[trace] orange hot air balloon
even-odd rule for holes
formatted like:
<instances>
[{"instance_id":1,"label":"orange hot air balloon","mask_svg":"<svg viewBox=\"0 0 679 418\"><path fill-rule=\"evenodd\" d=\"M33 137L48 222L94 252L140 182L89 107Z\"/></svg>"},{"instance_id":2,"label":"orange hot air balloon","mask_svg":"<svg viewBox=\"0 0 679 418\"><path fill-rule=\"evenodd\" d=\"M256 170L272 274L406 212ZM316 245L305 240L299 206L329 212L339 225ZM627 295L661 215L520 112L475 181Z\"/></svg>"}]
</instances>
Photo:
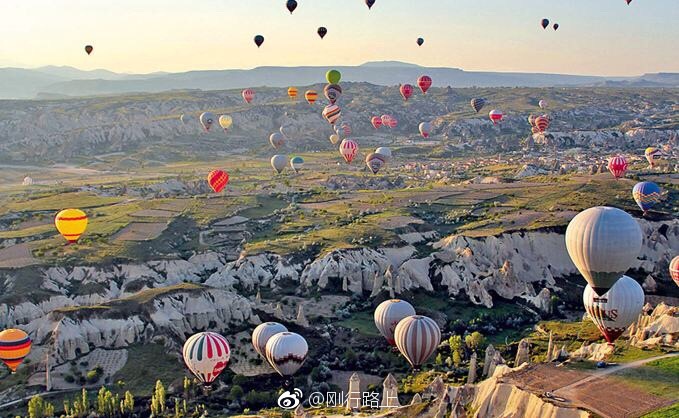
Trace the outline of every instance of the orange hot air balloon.
<instances>
[{"instance_id":1,"label":"orange hot air balloon","mask_svg":"<svg viewBox=\"0 0 679 418\"><path fill-rule=\"evenodd\" d=\"M221 192L227 184L229 180L229 174L222 170L214 170L209 173L207 179L209 184L212 189L217 193Z\"/></svg>"},{"instance_id":2,"label":"orange hot air balloon","mask_svg":"<svg viewBox=\"0 0 679 418\"><path fill-rule=\"evenodd\" d=\"M297 97L298 93L298 89L295 87L289 87L287 92L289 97L294 100Z\"/></svg>"},{"instance_id":3,"label":"orange hot air balloon","mask_svg":"<svg viewBox=\"0 0 679 418\"><path fill-rule=\"evenodd\" d=\"M87 227L88 219L86 213L78 209L65 209L58 213L55 218L55 225L60 234L70 243L76 243Z\"/></svg>"},{"instance_id":4,"label":"orange hot air balloon","mask_svg":"<svg viewBox=\"0 0 679 418\"><path fill-rule=\"evenodd\" d=\"M32 342L27 333L19 329L6 329L0 333L0 359L11 371L13 375L19 366L23 361L25 357L29 354L31 350Z\"/></svg>"},{"instance_id":5,"label":"orange hot air balloon","mask_svg":"<svg viewBox=\"0 0 679 418\"><path fill-rule=\"evenodd\" d=\"M306 101L310 104L314 104L318 97L318 93L314 90L309 90L305 92L305 97Z\"/></svg>"}]
</instances>

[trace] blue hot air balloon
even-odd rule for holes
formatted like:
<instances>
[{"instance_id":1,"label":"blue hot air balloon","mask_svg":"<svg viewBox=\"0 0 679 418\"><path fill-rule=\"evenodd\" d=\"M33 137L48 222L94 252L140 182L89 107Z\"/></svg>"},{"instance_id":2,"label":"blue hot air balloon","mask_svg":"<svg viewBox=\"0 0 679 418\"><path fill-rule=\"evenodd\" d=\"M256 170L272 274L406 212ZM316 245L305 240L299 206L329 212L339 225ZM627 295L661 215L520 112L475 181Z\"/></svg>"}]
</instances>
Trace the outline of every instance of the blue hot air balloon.
<instances>
[{"instance_id":1,"label":"blue hot air balloon","mask_svg":"<svg viewBox=\"0 0 679 418\"><path fill-rule=\"evenodd\" d=\"M652 208L655 204L659 202L661 197L661 190L659 186L652 182L640 182L634 186L632 194L637 204L645 213Z\"/></svg>"}]
</instances>

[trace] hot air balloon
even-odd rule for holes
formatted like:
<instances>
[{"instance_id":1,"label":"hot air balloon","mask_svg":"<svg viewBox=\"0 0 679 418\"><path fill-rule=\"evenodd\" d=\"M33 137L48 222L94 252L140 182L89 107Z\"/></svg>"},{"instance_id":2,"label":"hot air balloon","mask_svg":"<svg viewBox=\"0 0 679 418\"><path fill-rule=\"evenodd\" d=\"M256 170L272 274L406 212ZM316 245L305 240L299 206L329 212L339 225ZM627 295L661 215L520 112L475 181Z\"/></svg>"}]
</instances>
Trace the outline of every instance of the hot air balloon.
<instances>
[{"instance_id":1,"label":"hot air balloon","mask_svg":"<svg viewBox=\"0 0 679 418\"><path fill-rule=\"evenodd\" d=\"M219 334L212 332L201 332L190 337L185 343L183 347L183 357L186 365L199 381L208 387L216 379L227 366L230 358L230 348L226 339Z\"/></svg>"},{"instance_id":2,"label":"hot air balloon","mask_svg":"<svg viewBox=\"0 0 679 418\"><path fill-rule=\"evenodd\" d=\"M251 103L255 96L255 91L249 88L242 91L242 96L245 102L249 104L250 103Z\"/></svg>"},{"instance_id":3,"label":"hot air balloon","mask_svg":"<svg viewBox=\"0 0 679 418\"><path fill-rule=\"evenodd\" d=\"M558 23L554 23L553 27L554 31L557 31L559 27L559 24Z\"/></svg>"},{"instance_id":4,"label":"hot air balloon","mask_svg":"<svg viewBox=\"0 0 679 418\"><path fill-rule=\"evenodd\" d=\"M625 0L628 6L632 1L633 0L631 0Z\"/></svg>"},{"instance_id":5,"label":"hot air balloon","mask_svg":"<svg viewBox=\"0 0 679 418\"><path fill-rule=\"evenodd\" d=\"M0 332L0 359L10 370L12 374L16 373L17 368L23 361L26 356L31 352L32 342L27 333L19 329L7 329Z\"/></svg>"},{"instance_id":6,"label":"hot air balloon","mask_svg":"<svg viewBox=\"0 0 679 418\"><path fill-rule=\"evenodd\" d=\"M345 138L351 135L351 128L349 124L345 122L340 125L341 132Z\"/></svg>"},{"instance_id":7,"label":"hot air balloon","mask_svg":"<svg viewBox=\"0 0 679 418\"><path fill-rule=\"evenodd\" d=\"M270 142L272 146L276 149L277 149L284 145L285 143L285 137L282 133L278 132L274 132L274 133L270 135Z\"/></svg>"},{"instance_id":8,"label":"hot air balloon","mask_svg":"<svg viewBox=\"0 0 679 418\"><path fill-rule=\"evenodd\" d=\"M423 75L418 78L417 82L418 86L424 95L427 91L431 86L432 84L432 79L428 76L427 75Z\"/></svg>"},{"instance_id":9,"label":"hot air balloon","mask_svg":"<svg viewBox=\"0 0 679 418\"><path fill-rule=\"evenodd\" d=\"M394 336L394 332L397 325L404 318L412 316L416 314L415 310L411 304L405 301L398 299L390 299L383 302L377 307L374 313L374 318L375 324L380 333L384 336L390 345L395 346Z\"/></svg>"},{"instance_id":10,"label":"hot air balloon","mask_svg":"<svg viewBox=\"0 0 679 418\"><path fill-rule=\"evenodd\" d=\"M378 147L375 151L375 153L379 154L385 157L388 162L392 157L392 151L387 147Z\"/></svg>"},{"instance_id":11,"label":"hot air balloon","mask_svg":"<svg viewBox=\"0 0 679 418\"><path fill-rule=\"evenodd\" d=\"M205 131L208 132L213 124L215 122L216 118L214 114L210 112L205 112L200 115L199 119L202 126L203 126Z\"/></svg>"},{"instance_id":12,"label":"hot air balloon","mask_svg":"<svg viewBox=\"0 0 679 418\"><path fill-rule=\"evenodd\" d=\"M55 226L59 233L71 244L76 242L86 229L88 222L88 217L82 210L76 209L65 209L58 213L55 218Z\"/></svg>"},{"instance_id":13,"label":"hot air balloon","mask_svg":"<svg viewBox=\"0 0 679 418\"><path fill-rule=\"evenodd\" d=\"M264 42L264 37L261 35L257 35L254 37L254 41L257 47L259 48Z\"/></svg>"},{"instance_id":14,"label":"hot air balloon","mask_svg":"<svg viewBox=\"0 0 679 418\"><path fill-rule=\"evenodd\" d=\"M616 156L609 159L608 165L608 169L613 175L617 179L623 177L628 167L628 164L626 160L623 156Z\"/></svg>"},{"instance_id":15,"label":"hot air balloon","mask_svg":"<svg viewBox=\"0 0 679 418\"><path fill-rule=\"evenodd\" d=\"M572 219L567 228L565 236L567 251L574 264L587 282L598 295L603 295L632 265L641 251L642 239L642 232L636 220L626 212L616 208L599 206L587 209L581 212Z\"/></svg>"},{"instance_id":16,"label":"hot air balloon","mask_svg":"<svg viewBox=\"0 0 679 418\"><path fill-rule=\"evenodd\" d=\"M327 28L323 27L319 27L317 31L318 34L321 39L323 39L327 33Z\"/></svg>"},{"instance_id":17,"label":"hot air balloon","mask_svg":"<svg viewBox=\"0 0 679 418\"><path fill-rule=\"evenodd\" d=\"M331 134L329 138L330 142L334 145L338 143L340 139L338 134Z\"/></svg>"},{"instance_id":18,"label":"hot air balloon","mask_svg":"<svg viewBox=\"0 0 679 418\"><path fill-rule=\"evenodd\" d=\"M477 114L485 105L486 103L486 100L482 98L473 98L470 103L472 108L474 109Z\"/></svg>"},{"instance_id":19,"label":"hot air balloon","mask_svg":"<svg viewBox=\"0 0 679 418\"><path fill-rule=\"evenodd\" d=\"M286 7L292 15L293 11L297 8L297 1L293 0L288 0L286 3Z\"/></svg>"},{"instance_id":20,"label":"hot air balloon","mask_svg":"<svg viewBox=\"0 0 679 418\"><path fill-rule=\"evenodd\" d=\"M292 138L294 134L294 128L292 124L284 124L286 125L282 125L279 129L279 132L286 138Z\"/></svg>"},{"instance_id":21,"label":"hot air balloon","mask_svg":"<svg viewBox=\"0 0 679 418\"><path fill-rule=\"evenodd\" d=\"M326 98L330 103L330 104L334 104L338 100L342 93L342 91L341 87L337 84L329 84L324 87L324 94Z\"/></svg>"},{"instance_id":22,"label":"hot air balloon","mask_svg":"<svg viewBox=\"0 0 679 418\"><path fill-rule=\"evenodd\" d=\"M367 166L372 172L373 174L377 174L380 170L386 163L386 157L380 154L375 153L371 153L367 155L365 162Z\"/></svg>"},{"instance_id":23,"label":"hot air balloon","mask_svg":"<svg viewBox=\"0 0 679 418\"><path fill-rule=\"evenodd\" d=\"M298 89L295 87L289 87L287 91L289 97L294 100L297 97L298 93Z\"/></svg>"},{"instance_id":24,"label":"hot air balloon","mask_svg":"<svg viewBox=\"0 0 679 418\"><path fill-rule=\"evenodd\" d=\"M645 214L657 203L661 200L661 189L656 183L644 181L636 184L633 189L633 197L637 204Z\"/></svg>"},{"instance_id":25,"label":"hot air balloon","mask_svg":"<svg viewBox=\"0 0 679 418\"><path fill-rule=\"evenodd\" d=\"M583 294L583 303L589 316L597 326L609 345L613 345L614 341L626 330L629 325L636 321L643 308L645 296L642 287L633 279L623 274L605 294L599 295L587 284Z\"/></svg>"},{"instance_id":26,"label":"hot air balloon","mask_svg":"<svg viewBox=\"0 0 679 418\"><path fill-rule=\"evenodd\" d=\"M550 121L548 117L544 115L535 118L534 122L534 126L537 128L538 132L543 133L549 128Z\"/></svg>"},{"instance_id":27,"label":"hot air balloon","mask_svg":"<svg viewBox=\"0 0 679 418\"><path fill-rule=\"evenodd\" d=\"M304 164L304 160L303 158L299 156L294 156L290 161L290 165L294 172L297 173L300 171Z\"/></svg>"},{"instance_id":28,"label":"hot air balloon","mask_svg":"<svg viewBox=\"0 0 679 418\"><path fill-rule=\"evenodd\" d=\"M233 124L233 120L231 116L229 115L221 115L218 120L219 124L223 129L226 133Z\"/></svg>"},{"instance_id":29,"label":"hot air balloon","mask_svg":"<svg viewBox=\"0 0 679 418\"><path fill-rule=\"evenodd\" d=\"M545 100L541 100L538 102L538 106L542 109L543 109L547 106L547 102Z\"/></svg>"},{"instance_id":30,"label":"hot air balloon","mask_svg":"<svg viewBox=\"0 0 679 418\"><path fill-rule=\"evenodd\" d=\"M395 343L400 352L413 367L417 369L436 351L441 338L441 332L439 327L435 321L430 318L419 315L412 315L401 320L395 327L394 336Z\"/></svg>"},{"instance_id":31,"label":"hot air balloon","mask_svg":"<svg viewBox=\"0 0 679 418\"><path fill-rule=\"evenodd\" d=\"M678 287L679 285L679 256L675 256L670 263L669 268L670 275L673 280Z\"/></svg>"},{"instance_id":32,"label":"hot air balloon","mask_svg":"<svg viewBox=\"0 0 679 418\"><path fill-rule=\"evenodd\" d=\"M271 337L279 333L288 331L288 329L282 324L275 322L266 322L257 326L252 333L252 341L253 347L258 354L266 358L266 344Z\"/></svg>"},{"instance_id":33,"label":"hot air balloon","mask_svg":"<svg viewBox=\"0 0 679 418\"><path fill-rule=\"evenodd\" d=\"M645 157L649 163L651 169L655 167L655 163L660 160L662 156L662 152L660 149L653 147L648 147L645 151Z\"/></svg>"},{"instance_id":34,"label":"hot air balloon","mask_svg":"<svg viewBox=\"0 0 679 418\"><path fill-rule=\"evenodd\" d=\"M371 123L372 125L375 129L379 129L382 125L383 124L382 119L378 116L373 116L371 119Z\"/></svg>"},{"instance_id":35,"label":"hot air balloon","mask_svg":"<svg viewBox=\"0 0 679 418\"><path fill-rule=\"evenodd\" d=\"M87 45L85 46L85 50L88 56L89 55L93 52L93 46L89 45Z\"/></svg>"},{"instance_id":36,"label":"hot air balloon","mask_svg":"<svg viewBox=\"0 0 679 418\"><path fill-rule=\"evenodd\" d=\"M34 180L29 176L25 176L22 182L23 187L24 186L31 186L34 184Z\"/></svg>"},{"instance_id":37,"label":"hot air balloon","mask_svg":"<svg viewBox=\"0 0 679 418\"><path fill-rule=\"evenodd\" d=\"M390 129L396 128L398 124L398 119L392 116L391 116L388 118L387 125Z\"/></svg>"},{"instance_id":38,"label":"hot air balloon","mask_svg":"<svg viewBox=\"0 0 679 418\"><path fill-rule=\"evenodd\" d=\"M368 8L371 9L371 8L375 3L376 0L365 0L365 2Z\"/></svg>"},{"instance_id":39,"label":"hot air balloon","mask_svg":"<svg viewBox=\"0 0 679 418\"><path fill-rule=\"evenodd\" d=\"M310 104L314 104L317 99L318 95L318 93L314 90L307 90L305 93L305 97L306 101Z\"/></svg>"},{"instance_id":40,"label":"hot air balloon","mask_svg":"<svg viewBox=\"0 0 679 418\"><path fill-rule=\"evenodd\" d=\"M185 114L182 114L180 117L180 121L184 124L188 124L190 121L191 120L189 116Z\"/></svg>"},{"instance_id":41,"label":"hot air balloon","mask_svg":"<svg viewBox=\"0 0 679 418\"><path fill-rule=\"evenodd\" d=\"M424 39L420 37L418 38L417 38L416 42L418 46L422 46L424 43Z\"/></svg>"},{"instance_id":42,"label":"hot air balloon","mask_svg":"<svg viewBox=\"0 0 679 418\"><path fill-rule=\"evenodd\" d=\"M533 127L535 127L535 119L538 117L534 116L536 115L530 114L528 118L528 120L529 124Z\"/></svg>"},{"instance_id":43,"label":"hot air balloon","mask_svg":"<svg viewBox=\"0 0 679 418\"><path fill-rule=\"evenodd\" d=\"M406 102L412 95L413 93L413 87L409 84L402 84L400 87L400 93Z\"/></svg>"},{"instance_id":44,"label":"hot air balloon","mask_svg":"<svg viewBox=\"0 0 679 418\"><path fill-rule=\"evenodd\" d=\"M326 72L326 78L327 82L331 85L338 85L341 79L341 74L338 70L332 69Z\"/></svg>"},{"instance_id":45,"label":"hot air balloon","mask_svg":"<svg viewBox=\"0 0 679 418\"><path fill-rule=\"evenodd\" d=\"M543 29L547 29L545 28L550 25L548 24L550 23L548 19L545 18L541 20L541 25Z\"/></svg>"},{"instance_id":46,"label":"hot air balloon","mask_svg":"<svg viewBox=\"0 0 679 418\"><path fill-rule=\"evenodd\" d=\"M208 175L207 180L211 188L217 193L221 192L227 184L229 179L228 173L222 170L212 170Z\"/></svg>"},{"instance_id":47,"label":"hot air balloon","mask_svg":"<svg viewBox=\"0 0 679 418\"><path fill-rule=\"evenodd\" d=\"M271 159L271 165L278 174L280 174L285 168L288 164L288 158L284 155L279 155L281 154L277 155L274 155Z\"/></svg>"},{"instance_id":48,"label":"hot air balloon","mask_svg":"<svg viewBox=\"0 0 679 418\"><path fill-rule=\"evenodd\" d=\"M494 109L489 112L489 117L492 122L496 125L503 120L503 113L500 111Z\"/></svg>"},{"instance_id":49,"label":"hot air balloon","mask_svg":"<svg viewBox=\"0 0 679 418\"><path fill-rule=\"evenodd\" d=\"M391 115L385 114L386 115L382 115L380 118L382 122L385 126L388 126L388 122L391 117Z\"/></svg>"},{"instance_id":50,"label":"hot air balloon","mask_svg":"<svg viewBox=\"0 0 679 418\"><path fill-rule=\"evenodd\" d=\"M351 163L358 152L358 144L354 140L348 139L344 139L341 143L339 147L339 151L340 153L348 164L352 164Z\"/></svg>"},{"instance_id":51,"label":"hot air balloon","mask_svg":"<svg viewBox=\"0 0 679 418\"><path fill-rule=\"evenodd\" d=\"M294 375L302 366L308 354L308 345L305 339L298 334L290 332L283 332L273 335L266 344L266 357L269 363L281 376L288 377Z\"/></svg>"},{"instance_id":52,"label":"hot air balloon","mask_svg":"<svg viewBox=\"0 0 679 418\"><path fill-rule=\"evenodd\" d=\"M341 110L339 106L335 104L331 104L327 106L323 110L322 114L325 119L332 125L338 120L341 114Z\"/></svg>"},{"instance_id":53,"label":"hot air balloon","mask_svg":"<svg viewBox=\"0 0 679 418\"><path fill-rule=\"evenodd\" d=\"M430 132L432 128L432 126L430 122L423 122L419 124L419 131L423 138L428 138Z\"/></svg>"}]
</instances>

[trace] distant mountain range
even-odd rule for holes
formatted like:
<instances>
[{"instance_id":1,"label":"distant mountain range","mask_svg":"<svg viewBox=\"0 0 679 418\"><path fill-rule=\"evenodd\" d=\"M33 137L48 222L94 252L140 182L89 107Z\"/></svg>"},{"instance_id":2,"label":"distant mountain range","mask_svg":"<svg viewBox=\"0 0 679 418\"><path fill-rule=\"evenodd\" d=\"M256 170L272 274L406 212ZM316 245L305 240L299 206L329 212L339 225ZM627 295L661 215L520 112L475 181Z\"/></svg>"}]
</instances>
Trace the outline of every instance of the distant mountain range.
<instances>
[{"instance_id":1,"label":"distant mountain range","mask_svg":"<svg viewBox=\"0 0 679 418\"><path fill-rule=\"evenodd\" d=\"M325 73L330 67L303 66L299 67L259 67L247 70L213 70L176 73L123 74L101 69L85 71L70 67L47 66L34 69L10 68L0 68L0 99L39 99L132 93L155 92L183 89L217 90L260 86L283 87L291 85L308 85L323 82ZM367 82L378 85L396 85L406 82L414 83L418 76L426 73L435 79L435 86L472 87L526 87L585 86L638 87L679 87L679 73L658 73L632 77L613 77L534 73L515 73L464 71L456 68L428 67L393 61L369 62L359 66L332 66L342 72L344 81Z\"/></svg>"}]
</instances>

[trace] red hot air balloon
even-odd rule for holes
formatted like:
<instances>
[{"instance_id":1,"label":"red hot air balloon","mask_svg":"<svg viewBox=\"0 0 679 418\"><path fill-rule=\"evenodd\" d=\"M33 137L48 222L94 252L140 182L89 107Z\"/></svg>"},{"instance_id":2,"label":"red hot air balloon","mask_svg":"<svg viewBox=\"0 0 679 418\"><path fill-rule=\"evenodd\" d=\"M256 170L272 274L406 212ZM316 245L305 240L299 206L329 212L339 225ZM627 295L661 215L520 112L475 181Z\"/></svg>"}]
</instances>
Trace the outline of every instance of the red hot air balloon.
<instances>
[{"instance_id":1,"label":"red hot air balloon","mask_svg":"<svg viewBox=\"0 0 679 418\"><path fill-rule=\"evenodd\" d=\"M617 179L623 177L628 167L628 164L626 160L623 156L615 156L610 159L608 163L608 169L613 175Z\"/></svg>"},{"instance_id":2,"label":"red hot air balloon","mask_svg":"<svg viewBox=\"0 0 679 418\"><path fill-rule=\"evenodd\" d=\"M674 257L670 264L669 269L671 277L677 286L679 286L679 256L675 256L677 257Z\"/></svg>"},{"instance_id":3,"label":"red hot air balloon","mask_svg":"<svg viewBox=\"0 0 679 418\"><path fill-rule=\"evenodd\" d=\"M89 55L93 52L93 46L89 45L86 45L85 48L86 53Z\"/></svg>"},{"instance_id":4,"label":"red hot air balloon","mask_svg":"<svg viewBox=\"0 0 679 418\"><path fill-rule=\"evenodd\" d=\"M212 170L209 174L207 178L209 184L212 189L217 193L221 192L227 184L229 180L229 176L225 171L221 170Z\"/></svg>"},{"instance_id":5,"label":"red hot air balloon","mask_svg":"<svg viewBox=\"0 0 679 418\"><path fill-rule=\"evenodd\" d=\"M391 119L391 116L387 114L381 116L381 120L384 125L388 127L389 125L389 119Z\"/></svg>"},{"instance_id":6,"label":"red hot air balloon","mask_svg":"<svg viewBox=\"0 0 679 418\"><path fill-rule=\"evenodd\" d=\"M376 129L378 129L382 126L383 122L382 119L378 116L374 116L371 118L371 122L372 126Z\"/></svg>"},{"instance_id":7,"label":"red hot air balloon","mask_svg":"<svg viewBox=\"0 0 679 418\"><path fill-rule=\"evenodd\" d=\"M245 102L247 103L251 103L255 96L255 94L254 90L248 88L242 91L242 96Z\"/></svg>"},{"instance_id":8,"label":"red hot air balloon","mask_svg":"<svg viewBox=\"0 0 679 418\"><path fill-rule=\"evenodd\" d=\"M411 97L413 93L413 89L412 85L408 84L402 84L400 87L400 92L405 101L406 101Z\"/></svg>"},{"instance_id":9,"label":"red hot air balloon","mask_svg":"<svg viewBox=\"0 0 679 418\"><path fill-rule=\"evenodd\" d=\"M420 89L423 93L424 94L426 94L427 90L431 87L432 83L432 79L428 76L427 75L423 75L418 78L417 83Z\"/></svg>"},{"instance_id":10,"label":"red hot air balloon","mask_svg":"<svg viewBox=\"0 0 679 418\"><path fill-rule=\"evenodd\" d=\"M549 127L550 121L548 117L544 115L535 118L534 123L535 126L540 133L544 133Z\"/></svg>"},{"instance_id":11,"label":"red hot air balloon","mask_svg":"<svg viewBox=\"0 0 679 418\"><path fill-rule=\"evenodd\" d=\"M503 117L504 116L502 112L497 110L491 110L489 113L489 117L493 124L498 124L498 122L502 121Z\"/></svg>"},{"instance_id":12,"label":"red hot air balloon","mask_svg":"<svg viewBox=\"0 0 679 418\"><path fill-rule=\"evenodd\" d=\"M346 139L341 142L339 149L340 153L348 164L352 164L351 163L358 152L358 144L354 140Z\"/></svg>"}]
</instances>

